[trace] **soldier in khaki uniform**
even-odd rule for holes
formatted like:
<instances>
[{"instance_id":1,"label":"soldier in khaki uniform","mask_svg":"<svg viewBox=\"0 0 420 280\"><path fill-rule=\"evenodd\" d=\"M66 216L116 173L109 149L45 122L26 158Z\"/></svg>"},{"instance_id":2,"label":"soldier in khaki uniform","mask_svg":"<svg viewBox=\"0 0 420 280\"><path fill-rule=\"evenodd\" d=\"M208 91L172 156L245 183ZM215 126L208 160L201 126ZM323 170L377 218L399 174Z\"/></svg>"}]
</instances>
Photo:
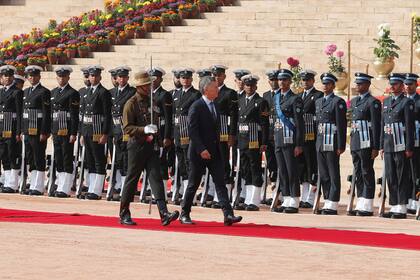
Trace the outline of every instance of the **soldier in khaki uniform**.
<instances>
[{"instance_id":1,"label":"soldier in khaki uniform","mask_svg":"<svg viewBox=\"0 0 420 280\"><path fill-rule=\"evenodd\" d=\"M135 225L136 223L132 220L129 208L130 204L133 200L141 172L144 170L149 174L149 180L153 195L156 200L160 215L162 225L166 226L178 218L180 212L176 211L172 213L168 212L160 168L159 149L157 141L159 136L158 123L159 111L155 105L153 107L153 118L151 115L151 96L150 98L151 87L154 77L150 77L146 70L135 74L134 81L134 85L137 91L135 95L128 100L124 108L123 115L123 125L124 133L129 135L129 140L127 144L128 156L128 167L127 174L122 193L120 207L120 223L124 225Z\"/></svg>"}]
</instances>

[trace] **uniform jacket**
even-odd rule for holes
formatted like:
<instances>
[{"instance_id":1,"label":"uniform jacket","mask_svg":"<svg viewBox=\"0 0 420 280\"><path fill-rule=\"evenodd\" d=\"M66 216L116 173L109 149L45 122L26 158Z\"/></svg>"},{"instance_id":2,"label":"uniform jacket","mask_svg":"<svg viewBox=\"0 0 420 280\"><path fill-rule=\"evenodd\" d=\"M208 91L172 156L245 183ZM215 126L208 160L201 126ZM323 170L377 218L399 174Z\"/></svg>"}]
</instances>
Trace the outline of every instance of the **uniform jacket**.
<instances>
[{"instance_id":1,"label":"uniform jacket","mask_svg":"<svg viewBox=\"0 0 420 280\"><path fill-rule=\"evenodd\" d=\"M80 93L73 88L69 85L65 85L67 86L61 91L61 87L54 88L51 92L51 103L53 115L52 132L53 134L57 134L59 127L59 117L57 111L64 111L68 113L66 117L66 126L68 131L68 135L76 135L78 131L79 121Z\"/></svg>"},{"instance_id":2,"label":"uniform jacket","mask_svg":"<svg viewBox=\"0 0 420 280\"><path fill-rule=\"evenodd\" d=\"M219 89L219 94L215 101L219 108L221 117L221 121L223 122L224 130L228 130L227 131L229 135L235 136L237 132L238 112L238 96L235 90L228 88L225 84ZM229 117L229 126L227 123L226 118Z\"/></svg>"},{"instance_id":3,"label":"uniform jacket","mask_svg":"<svg viewBox=\"0 0 420 280\"><path fill-rule=\"evenodd\" d=\"M173 99L171 93L166 90L160 86L153 95L154 101L158 107L160 111L160 139L162 140L167 139L171 139L172 137L171 133L172 129L173 121Z\"/></svg>"},{"instance_id":4,"label":"uniform jacket","mask_svg":"<svg viewBox=\"0 0 420 280\"><path fill-rule=\"evenodd\" d=\"M51 91L39 84L33 91L31 87L24 89L23 106L23 133L28 134L28 129L30 125L32 129L36 129L38 134L50 134L51 130ZM29 112L36 112L36 118L34 117L35 115Z\"/></svg>"},{"instance_id":5,"label":"uniform jacket","mask_svg":"<svg viewBox=\"0 0 420 280\"><path fill-rule=\"evenodd\" d=\"M131 98L136 92L136 89L128 84L124 87L124 89L119 94L118 89L118 87L115 87L110 90L110 92L112 99L112 103L111 112L113 120L112 123L112 134L115 135L122 135L122 120L124 105L126 104L127 100Z\"/></svg>"},{"instance_id":6,"label":"uniform jacket","mask_svg":"<svg viewBox=\"0 0 420 280\"><path fill-rule=\"evenodd\" d=\"M13 132L10 137L21 134L22 113L23 91L19 89L13 83L8 89L7 91L5 86L0 91L0 111L3 115L2 125L0 123L0 132L7 131L5 130ZM12 124L9 130L7 127L6 116L7 112L12 113L12 120L13 118ZM15 119L13 116L15 113Z\"/></svg>"}]
</instances>

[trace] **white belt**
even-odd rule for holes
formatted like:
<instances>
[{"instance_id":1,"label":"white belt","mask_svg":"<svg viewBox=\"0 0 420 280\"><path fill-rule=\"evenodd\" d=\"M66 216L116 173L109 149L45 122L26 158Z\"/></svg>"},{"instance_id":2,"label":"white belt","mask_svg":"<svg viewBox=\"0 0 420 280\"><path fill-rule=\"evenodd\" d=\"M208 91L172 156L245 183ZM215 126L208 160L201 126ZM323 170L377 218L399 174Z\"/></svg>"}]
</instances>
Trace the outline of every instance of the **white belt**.
<instances>
[{"instance_id":1,"label":"white belt","mask_svg":"<svg viewBox=\"0 0 420 280\"><path fill-rule=\"evenodd\" d=\"M249 126L247 125L239 125L239 131L242 132L248 132L249 130Z\"/></svg>"},{"instance_id":2,"label":"white belt","mask_svg":"<svg viewBox=\"0 0 420 280\"><path fill-rule=\"evenodd\" d=\"M174 121L175 124L179 124L179 119L180 118L176 117L175 116Z\"/></svg>"},{"instance_id":3,"label":"white belt","mask_svg":"<svg viewBox=\"0 0 420 280\"><path fill-rule=\"evenodd\" d=\"M113 120L114 125L121 125L121 121L119 117L114 117Z\"/></svg>"},{"instance_id":4,"label":"white belt","mask_svg":"<svg viewBox=\"0 0 420 280\"><path fill-rule=\"evenodd\" d=\"M54 112L53 114L53 118L58 118L60 114L65 113L66 117L69 118L71 117L70 113L66 111L57 111L59 112Z\"/></svg>"},{"instance_id":5,"label":"white belt","mask_svg":"<svg viewBox=\"0 0 420 280\"><path fill-rule=\"evenodd\" d=\"M371 127L371 123L369 121L365 120L355 120L357 121L352 121L352 123L351 128L355 131L359 131L364 129L364 127L370 128Z\"/></svg>"},{"instance_id":6,"label":"white belt","mask_svg":"<svg viewBox=\"0 0 420 280\"><path fill-rule=\"evenodd\" d=\"M24 119L28 119L29 117L29 113L23 113L23 117ZM43 118L43 113L37 113L37 118Z\"/></svg>"},{"instance_id":7,"label":"white belt","mask_svg":"<svg viewBox=\"0 0 420 280\"><path fill-rule=\"evenodd\" d=\"M0 120L3 120L4 118L4 113L0 113ZM16 119L17 116L16 113L12 113L12 118L15 119Z\"/></svg>"},{"instance_id":8,"label":"white belt","mask_svg":"<svg viewBox=\"0 0 420 280\"><path fill-rule=\"evenodd\" d=\"M160 120L160 124L161 126L165 125L165 120L163 119Z\"/></svg>"}]
</instances>

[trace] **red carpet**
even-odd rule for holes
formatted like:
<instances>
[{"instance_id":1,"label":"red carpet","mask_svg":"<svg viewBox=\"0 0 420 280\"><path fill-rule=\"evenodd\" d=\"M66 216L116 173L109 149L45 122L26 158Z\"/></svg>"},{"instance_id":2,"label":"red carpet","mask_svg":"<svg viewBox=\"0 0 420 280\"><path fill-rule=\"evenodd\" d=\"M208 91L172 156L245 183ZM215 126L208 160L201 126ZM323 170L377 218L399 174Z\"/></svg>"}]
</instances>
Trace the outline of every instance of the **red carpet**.
<instances>
[{"instance_id":1,"label":"red carpet","mask_svg":"<svg viewBox=\"0 0 420 280\"><path fill-rule=\"evenodd\" d=\"M177 221L166 227L162 227L159 220L155 219L134 219L140 224L134 227L125 227L120 225L117 217L111 217L76 214L69 214L28 211L5 209L0 209L0 222L15 222L72 225L123 228L130 229L191 233L225 235L249 237L298 240L302 241L335 243L352 245L382 247L389 248L415 250L420 250L420 236L401 234L394 234L371 232L311 228L247 224L238 224L231 227L226 227L221 223L199 221L197 225L191 226L182 225Z\"/></svg>"}]
</instances>

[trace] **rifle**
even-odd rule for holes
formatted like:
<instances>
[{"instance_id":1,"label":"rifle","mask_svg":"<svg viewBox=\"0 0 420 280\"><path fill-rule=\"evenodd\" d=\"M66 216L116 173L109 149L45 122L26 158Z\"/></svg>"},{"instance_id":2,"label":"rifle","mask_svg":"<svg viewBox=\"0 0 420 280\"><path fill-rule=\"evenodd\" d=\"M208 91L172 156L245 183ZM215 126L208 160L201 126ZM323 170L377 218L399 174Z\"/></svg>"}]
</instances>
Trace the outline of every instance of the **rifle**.
<instances>
[{"instance_id":1,"label":"rifle","mask_svg":"<svg viewBox=\"0 0 420 280\"><path fill-rule=\"evenodd\" d=\"M108 187L106 197L107 201L111 201L113 196L114 187L114 180L113 180L115 169L115 157L116 149L115 142L115 138L113 138L113 143L112 160L111 167L110 178L108 183Z\"/></svg>"},{"instance_id":2,"label":"rifle","mask_svg":"<svg viewBox=\"0 0 420 280\"><path fill-rule=\"evenodd\" d=\"M236 174L234 182L234 186L232 189L232 204L231 204L233 208L237 206L239 202L240 198L241 189L242 189L240 181L241 180L240 173L240 151L241 150L237 149L237 159L236 168L237 166ZM233 190L237 191L236 192L235 195L233 194Z\"/></svg>"},{"instance_id":3,"label":"rifle","mask_svg":"<svg viewBox=\"0 0 420 280\"><path fill-rule=\"evenodd\" d=\"M178 201L179 197L180 184L179 171L179 165L178 158L179 157L175 156L175 175L174 173L175 180L174 178L175 189L173 193L172 192L172 197L171 201L174 203L176 203Z\"/></svg>"},{"instance_id":4,"label":"rifle","mask_svg":"<svg viewBox=\"0 0 420 280\"><path fill-rule=\"evenodd\" d=\"M53 187L55 182L56 176L55 168L56 168L54 163L55 159L55 153L53 150L51 157L50 156L51 163L49 169L49 173L48 190L48 195L49 197L53 197L54 196L54 192Z\"/></svg>"},{"instance_id":5,"label":"rifle","mask_svg":"<svg viewBox=\"0 0 420 280\"><path fill-rule=\"evenodd\" d=\"M383 172L382 176L379 181L377 182L381 184L380 196L379 213L379 217L383 217L385 211L386 193L386 165L384 160L383 167Z\"/></svg>"},{"instance_id":6,"label":"rifle","mask_svg":"<svg viewBox=\"0 0 420 280\"><path fill-rule=\"evenodd\" d=\"M351 178L351 182L350 193L349 201L347 207L347 215L352 215L353 211L354 202L355 194L355 190L356 172L354 168L353 171Z\"/></svg>"},{"instance_id":7,"label":"rifle","mask_svg":"<svg viewBox=\"0 0 420 280\"><path fill-rule=\"evenodd\" d=\"M76 192L76 196L78 199L82 199L82 193L84 174L84 164L86 151L86 147L84 144L82 147L81 164L80 174L79 178L79 182L77 185Z\"/></svg>"},{"instance_id":8,"label":"rifle","mask_svg":"<svg viewBox=\"0 0 420 280\"><path fill-rule=\"evenodd\" d=\"M146 197L146 193L148 185L148 174L146 170L143 171L142 180L142 186L140 194L140 202L143 203L147 203Z\"/></svg>"},{"instance_id":9,"label":"rifle","mask_svg":"<svg viewBox=\"0 0 420 280\"><path fill-rule=\"evenodd\" d=\"M275 211L274 210L277 206L279 200L280 194L280 181L279 177L281 176L277 176L276 182L276 186L274 191L275 193L275 195L272 201L270 208L271 211ZM279 172L278 173L279 175Z\"/></svg>"},{"instance_id":10,"label":"rifle","mask_svg":"<svg viewBox=\"0 0 420 280\"><path fill-rule=\"evenodd\" d=\"M206 170L204 180L204 189L201 196L200 203L201 207L205 207L206 205L207 199L209 188L209 171L206 167ZM185 187L184 190L185 192Z\"/></svg>"},{"instance_id":11,"label":"rifle","mask_svg":"<svg viewBox=\"0 0 420 280\"><path fill-rule=\"evenodd\" d=\"M268 163L267 159L266 152L264 152L262 153L264 160L264 166L263 181L262 190L263 192L261 204L266 204L266 197L268 182Z\"/></svg>"},{"instance_id":12,"label":"rifle","mask_svg":"<svg viewBox=\"0 0 420 280\"><path fill-rule=\"evenodd\" d=\"M21 179L19 188L19 192L22 194L23 194L26 188L26 184L27 176L25 158L25 135L22 135L21 144L22 142L22 146L21 163Z\"/></svg>"},{"instance_id":13,"label":"rifle","mask_svg":"<svg viewBox=\"0 0 420 280\"><path fill-rule=\"evenodd\" d=\"M313 214L317 214L319 213L319 209L320 199L322 194L321 187L321 181L319 172L318 170L317 181L317 188L315 197L315 201L313 207Z\"/></svg>"},{"instance_id":14,"label":"rifle","mask_svg":"<svg viewBox=\"0 0 420 280\"><path fill-rule=\"evenodd\" d=\"M75 188L76 188L77 182L77 176L78 172L79 162L80 144L80 134L77 135L76 145L74 149L73 160L73 182L72 186Z\"/></svg>"}]
</instances>

